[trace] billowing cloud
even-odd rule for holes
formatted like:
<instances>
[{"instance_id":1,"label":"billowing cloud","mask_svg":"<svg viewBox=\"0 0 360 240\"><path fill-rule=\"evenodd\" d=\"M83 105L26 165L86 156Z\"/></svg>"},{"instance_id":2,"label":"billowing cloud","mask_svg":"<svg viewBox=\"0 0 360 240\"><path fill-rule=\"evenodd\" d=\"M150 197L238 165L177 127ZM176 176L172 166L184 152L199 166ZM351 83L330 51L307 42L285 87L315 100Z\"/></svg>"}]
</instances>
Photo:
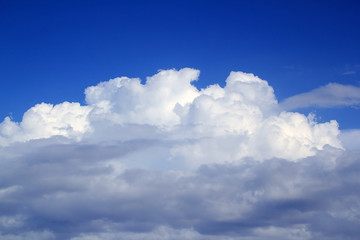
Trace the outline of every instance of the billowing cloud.
<instances>
[{"instance_id":1,"label":"billowing cloud","mask_svg":"<svg viewBox=\"0 0 360 240\"><path fill-rule=\"evenodd\" d=\"M21 123L12 122L9 117L6 117L4 121L0 125L0 145L7 145L14 142L22 142L34 139L48 138L57 135L59 135L71 138L79 138L86 132L90 130L89 123L87 118L91 108L87 106L82 106L78 103L73 103L65 102L54 106L53 105L44 103L38 104L27 111L24 115Z\"/></svg>"},{"instance_id":2,"label":"billowing cloud","mask_svg":"<svg viewBox=\"0 0 360 240\"><path fill-rule=\"evenodd\" d=\"M315 123L311 115L307 117L301 114L289 112L282 112L274 95L274 91L267 82L251 74L240 72L232 72L227 79L225 88L215 85L199 90L190 83L198 78L199 71L194 69L186 68L178 71L174 70L165 70L147 79L146 84L141 84L140 79L132 79L125 77L116 78L85 89L87 106L81 106L77 103L64 103L53 106L48 104L39 104L27 111L24 115L22 122L16 123L7 118L0 124L0 144L5 145L15 142L22 142L34 139L47 138L54 136L62 136L72 139L94 142L114 140L122 141L131 139L146 138L168 139L180 141L188 140L188 144L182 144L173 151L185 155L193 148L201 155L208 151L208 144L213 144L216 149L220 145L218 141L230 141L229 145L233 144L232 156L241 157L253 157L257 159L262 159L274 157L282 157L296 159L313 155L315 151L321 149L327 144L337 148L342 146L337 137L339 133L338 126L335 121L321 124ZM223 152L222 148L214 151ZM196 140L195 144L190 140Z\"/></svg>"},{"instance_id":3,"label":"billowing cloud","mask_svg":"<svg viewBox=\"0 0 360 240\"><path fill-rule=\"evenodd\" d=\"M111 239L183 239L187 240L224 239L232 240L239 239L356 239L359 234L360 214L359 148L347 140L358 135L357 129L347 133L340 133L336 121L317 123L312 115L306 116L299 113L282 111L268 83L252 74L233 71L227 79L225 88L214 84L198 91L191 83L198 78L199 70L187 68L179 70L165 70L147 79L145 85L138 79L119 77L85 89L87 106L65 102L57 105L43 104L36 105L25 113L22 122L18 123L7 118L0 124L0 239L63 239L68 240Z\"/></svg>"},{"instance_id":4,"label":"billowing cloud","mask_svg":"<svg viewBox=\"0 0 360 240\"><path fill-rule=\"evenodd\" d=\"M349 85L344 85L336 83L329 83L328 85L320 87L311 91L306 93L302 93L288 98L283 101L281 105L284 109L289 110L304 108L308 107L313 106L324 108L328 108L340 106L358 106L360 103L360 87L353 86Z\"/></svg>"}]
</instances>

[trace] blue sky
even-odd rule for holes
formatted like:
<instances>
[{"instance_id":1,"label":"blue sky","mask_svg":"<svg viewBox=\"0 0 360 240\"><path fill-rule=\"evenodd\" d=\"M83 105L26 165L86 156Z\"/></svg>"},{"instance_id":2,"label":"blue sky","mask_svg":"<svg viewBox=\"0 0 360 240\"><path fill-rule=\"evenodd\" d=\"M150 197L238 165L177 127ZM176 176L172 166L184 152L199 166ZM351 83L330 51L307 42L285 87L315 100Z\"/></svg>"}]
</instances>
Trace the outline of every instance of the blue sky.
<instances>
[{"instance_id":1,"label":"blue sky","mask_svg":"<svg viewBox=\"0 0 360 240\"><path fill-rule=\"evenodd\" d=\"M65 101L75 101L84 104L83 90L87 87L118 76L140 77L144 80L161 69L191 67L201 70L201 75L195 85L200 88L215 83L223 84L230 71L241 71L253 73L268 81L273 88L279 101L291 96L311 90L331 82L359 86L360 54L359 4L354 1L198 1L0 1L0 78L2 85L0 96L0 118L11 115L14 120L20 121L23 113L33 105L43 102L56 104ZM338 119L341 128L358 128L359 111L354 107L337 107L331 110L312 108L300 110L305 113L316 112L320 120Z\"/></svg>"}]
</instances>

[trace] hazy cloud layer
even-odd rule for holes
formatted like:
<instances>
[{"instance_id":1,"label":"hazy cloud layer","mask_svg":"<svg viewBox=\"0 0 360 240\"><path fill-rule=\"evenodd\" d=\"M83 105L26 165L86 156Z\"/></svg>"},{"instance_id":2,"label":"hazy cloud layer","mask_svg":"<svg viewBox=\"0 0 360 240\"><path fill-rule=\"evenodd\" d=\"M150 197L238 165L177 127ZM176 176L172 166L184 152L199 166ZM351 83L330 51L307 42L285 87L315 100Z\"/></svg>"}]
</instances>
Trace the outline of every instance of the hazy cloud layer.
<instances>
[{"instance_id":1,"label":"hazy cloud layer","mask_svg":"<svg viewBox=\"0 0 360 240\"><path fill-rule=\"evenodd\" d=\"M360 103L360 87L353 86L349 85L344 85L336 83L329 83L328 85L320 87L311 91L306 93L302 93L288 98L284 100L281 104L282 107L287 110L290 110L315 106L324 108L328 108L340 106L358 106Z\"/></svg>"},{"instance_id":2,"label":"hazy cloud layer","mask_svg":"<svg viewBox=\"0 0 360 240\"><path fill-rule=\"evenodd\" d=\"M13 235L20 237L32 233L52 239L170 239L178 235L178 239L355 239L359 236L360 184L358 176L360 167L358 157L359 152L347 152L329 147L314 156L294 162L280 159L271 159L261 162L245 158L241 163L205 165L192 172L158 169L146 167L146 161L153 156L145 157L150 153L157 157L157 149L163 148L165 143L146 143L126 142L111 146L105 146L52 144L48 147L34 141L32 144L3 149L1 165L1 174L2 178L0 196L2 217L0 223L3 238ZM130 160L145 162L143 168L127 168L123 166ZM137 154L143 154L142 160L133 157Z\"/></svg>"},{"instance_id":3,"label":"hazy cloud layer","mask_svg":"<svg viewBox=\"0 0 360 240\"><path fill-rule=\"evenodd\" d=\"M16 123L7 118L0 124L0 238L5 240L22 239L90 240L141 239L229 240L302 239L356 239L360 234L360 179L359 145L349 139L359 138L359 129L341 133L336 122L316 123L313 117L282 110L267 82L251 74L236 72L230 74L224 88L215 85L199 90L190 84L198 78L199 70L188 69L161 71L142 84L139 79L116 78L85 89L87 106L66 102L54 106L42 103L25 112L22 122Z\"/></svg>"}]
</instances>

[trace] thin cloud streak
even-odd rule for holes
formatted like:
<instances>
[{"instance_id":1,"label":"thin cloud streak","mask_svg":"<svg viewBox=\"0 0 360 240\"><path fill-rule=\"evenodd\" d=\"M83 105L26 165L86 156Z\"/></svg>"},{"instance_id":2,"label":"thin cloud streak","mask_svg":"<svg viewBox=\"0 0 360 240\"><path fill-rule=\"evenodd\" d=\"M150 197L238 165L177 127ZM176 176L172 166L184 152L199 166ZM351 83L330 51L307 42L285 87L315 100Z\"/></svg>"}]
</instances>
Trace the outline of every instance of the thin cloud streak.
<instances>
[{"instance_id":1,"label":"thin cloud streak","mask_svg":"<svg viewBox=\"0 0 360 240\"><path fill-rule=\"evenodd\" d=\"M356 74L356 71L347 71L342 74L343 75L352 75Z\"/></svg>"},{"instance_id":2,"label":"thin cloud streak","mask_svg":"<svg viewBox=\"0 0 360 240\"><path fill-rule=\"evenodd\" d=\"M329 83L328 85L317 88L309 92L299 94L288 98L281 102L280 105L283 109L288 110L294 110L313 106L323 108L341 107L352 106L356 106L360 104L360 87L348 85L344 85L336 83Z\"/></svg>"}]
</instances>

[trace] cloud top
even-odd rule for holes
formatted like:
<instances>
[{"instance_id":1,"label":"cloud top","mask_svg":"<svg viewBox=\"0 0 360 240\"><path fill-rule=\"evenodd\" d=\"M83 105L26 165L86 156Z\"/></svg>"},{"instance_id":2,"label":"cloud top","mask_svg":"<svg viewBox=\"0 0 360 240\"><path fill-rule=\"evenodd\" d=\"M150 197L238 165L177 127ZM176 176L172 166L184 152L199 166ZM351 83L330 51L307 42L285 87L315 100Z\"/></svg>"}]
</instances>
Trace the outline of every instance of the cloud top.
<instances>
[{"instance_id":1,"label":"cloud top","mask_svg":"<svg viewBox=\"0 0 360 240\"><path fill-rule=\"evenodd\" d=\"M172 140L195 139L201 139L217 145L218 137L222 136L224 141L228 138L237 138L237 144L232 151L237 158L246 157L253 157L261 160L274 157L280 157L294 160L316 154L316 150L320 150L326 145L341 148L341 144L337 137L339 133L338 126L335 121L319 124L315 122L311 116L307 117L299 113L283 112L278 104L272 88L267 82L252 74L241 72L231 72L224 88L217 85L211 85L203 89L199 90L190 83L199 77L199 71L191 68L185 68L178 71L174 70L163 70L151 77L148 77L144 85L136 78L119 77L87 88L85 92L87 106L81 106L77 103L64 102L55 106L43 103L35 106L25 113L22 122L16 123L7 118L0 124L0 144L5 146L14 142L22 142L34 139L48 138L54 136L61 136L78 141L82 139L92 142L108 138L120 140L133 139L152 137L167 138ZM201 156L203 151L207 151L202 143L187 146L181 145L173 151L183 155L191 148L197 147ZM330 85L325 89L338 89L339 85ZM124 133L116 136L115 131ZM346 92L350 89L346 87L342 89ZM104 136L103 131L109 132Z\"/></svg>"}]
</instances>

